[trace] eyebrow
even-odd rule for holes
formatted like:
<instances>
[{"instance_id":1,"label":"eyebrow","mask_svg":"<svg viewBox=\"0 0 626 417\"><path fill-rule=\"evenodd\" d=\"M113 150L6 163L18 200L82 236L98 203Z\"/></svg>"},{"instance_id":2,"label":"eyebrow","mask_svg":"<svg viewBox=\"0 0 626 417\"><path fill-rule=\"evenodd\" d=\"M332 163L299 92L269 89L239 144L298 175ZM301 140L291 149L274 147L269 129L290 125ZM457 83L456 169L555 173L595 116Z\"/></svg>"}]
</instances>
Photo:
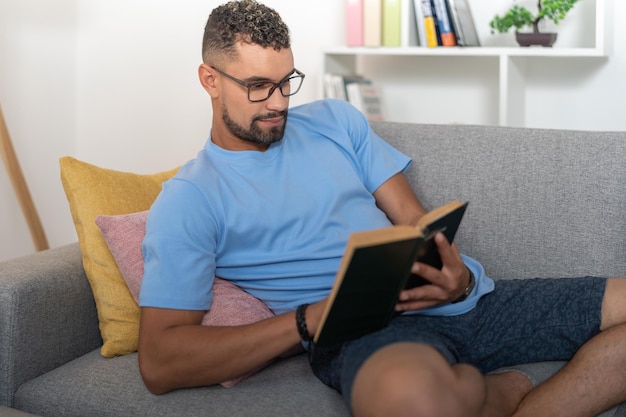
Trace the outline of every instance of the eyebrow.
<instances>
[{"instance_id":1,"label":"eyebrow","mask_svg":"<svg viewBox=\"0 0 626 417\"><path fill-rule=\"evenodd\" d=\"M242 80L246 82L265 82L263 81L271 82L275 82L271 79L266 77L256 76L251 76L251 77L243 79ZM285 80L295 72L295 66L291 71L279 80L278 83Z\"/></svg>"}]
</instances>

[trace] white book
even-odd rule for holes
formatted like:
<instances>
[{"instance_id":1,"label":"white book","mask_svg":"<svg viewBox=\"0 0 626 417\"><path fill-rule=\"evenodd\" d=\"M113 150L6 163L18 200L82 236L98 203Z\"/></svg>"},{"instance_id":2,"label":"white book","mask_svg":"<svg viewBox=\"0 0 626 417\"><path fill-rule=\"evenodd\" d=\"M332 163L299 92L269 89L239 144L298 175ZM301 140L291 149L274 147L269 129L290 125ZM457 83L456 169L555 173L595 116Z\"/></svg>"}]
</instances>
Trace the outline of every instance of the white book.
<instances>
[{"instance_id":1,"label":"white book","mask_svg":"<svg viewBox=\"0 0 626 417\"><path fill-rule=\"evenodd\" d=\"M336 98L335 95L333 84L333 78L334 74L330 73L325 73L323 77L324 96L327 98Z\"/></svg>"},{"instance_id":2,"label":"white book","mask_svg":"<svg viewBox=\"0 0 626 417\"><path fill-rule=\"evenodd\" d=\"M459 46L480 46L480 43L475 26L472 14L467 0L447 0L448 5L448 9L450 13L452 22L457 38L457 42Z\"/></svg>"},{"instance_id":3,"label":"white book","mask_svg":"<svg viewBox=\"0 0 626 417\"><path fill-rule=\"evenodd\" d=\"M418 46L419 42L417 30L417 23L415 20L415 14L413 10L413 0L401 0L401 46L403 47Z\"/></svg>"},{"instance_id":4,"label":"white book","mask_svg":"<svg viewBox=\"0 0 626 417\"><path fill-rule=\"evenodd\" d=\"M348 94L348 101L364 114L369 121L385 121L385 115L382 100L382 96L380 88L376 84L352 83L346 86Z\"/></svg>"},{"instance_id":5,"label":"white book","mask_svg":"<svg viewBox=\"0 0 626 417\"><path fill-rule=\"evenodd\" d=\"M422 3L422 0L413 0L413 11L415 16L415 20L417 31L418 42L420 46L427 46L426 37L426 31L424 21L424 15Z\"/></svg>"},{"instance_id":6,"label":"white book","mask_svg":"<svg viewBox=\"0 0 626 417\"><path fill-rule=\"evenodd\" d=\"M382 0L364 0L363 9L363 45L369 47L378 47L382 45Z\"/></svg>"}]
</instances>

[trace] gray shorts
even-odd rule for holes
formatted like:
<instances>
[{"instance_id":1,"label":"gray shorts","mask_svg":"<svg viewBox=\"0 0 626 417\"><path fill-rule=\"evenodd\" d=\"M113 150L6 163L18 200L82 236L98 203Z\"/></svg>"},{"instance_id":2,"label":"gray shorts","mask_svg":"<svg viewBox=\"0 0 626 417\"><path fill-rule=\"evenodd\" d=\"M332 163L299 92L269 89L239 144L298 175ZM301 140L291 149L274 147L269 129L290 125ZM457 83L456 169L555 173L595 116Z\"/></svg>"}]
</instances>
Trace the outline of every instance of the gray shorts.
<instances>
[{"instance_id":1,"label":"gray shorts","mask_svg":"<svg viewBox=\"0 0 626 417\"><path fill-rule=\"evenodd\" d=\"M310 353L311 365L315 374L321 381L343 393L346 403L350 405L350 395L356 373L365 361L380 348L398 342L411 342L422 343L436 348L451 364L460 363L472 364L485 373L507 366L551 360L569 360L584 343L600 331L601 309L607 278L586 277L578 278L507 280L496 281L494 291L484 296L472 311L458 316L435 316L405 315L394 318L386 328L342 345L324 349L314 348Z\"/></svg>"}]
</instances>

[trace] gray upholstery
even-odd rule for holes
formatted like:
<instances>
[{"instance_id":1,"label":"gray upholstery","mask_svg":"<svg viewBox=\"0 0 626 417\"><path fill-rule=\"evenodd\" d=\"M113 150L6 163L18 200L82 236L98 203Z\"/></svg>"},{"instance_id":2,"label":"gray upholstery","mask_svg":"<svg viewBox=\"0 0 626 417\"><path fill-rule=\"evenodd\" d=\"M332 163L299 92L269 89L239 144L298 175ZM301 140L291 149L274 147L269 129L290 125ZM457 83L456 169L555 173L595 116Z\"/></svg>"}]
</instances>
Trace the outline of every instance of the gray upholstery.
<instances>
[{"instance_id":1,"label":"gray upholstery","mask_svg":"<svg viewBox=\"0 0 626 417\"><path fill-rule=\"evenodd\" d=\"M163 396L156 396L149 393L142 382L139 373L136 354L110 359L103 358L98 351L93 351L22 386L16 394L15 407L43 415L71 417L98 416L194 416L198 415L225 416L256 416L273 411L275 415L324 416L337 417L346 415L345 407L339 395L314 377L304 356L295 357L274 364L265 370L241 382L233 388L227 389L220 386L177 391Z\"/></svg>"},{"instance_id":2,"label":"gray upholstery","mask_svg":"<svg viewBox=\"0 0 626 417\"><path fill-rule=\"evenodd\" d=\"M433 208L452 199L468 200L470 204L457 238L462 251L480 260L493 278L599 275L626 275L626 138L626 132L585 132L476 126L382 123L374 123L375 130L397 147L415 159L407 175L426 208ZM305 355L277 362L233 388L226 389L219 386L179 391L162 396L151 395L141 382L135 355L109 359L102 358L97 349L101 343L93 298L81 264L78 246L73 244L0 264L0 404L44 416L293 416L348 416L340 395L323 385L311 375ZM521 370L539 383L553 373L563 363L541 363L521 366ZM606 412L603 416L626 417L624 406Z\"/></svg>"},{"instance_id":3,"label":"gray upholstery","mask_svg":"<svg viewBox=\"0 0 626 417\"><path fill-rule=\"evenodd\" d=\"M30 417L35 416L35 415L27 413L11 408L5 407L1 407L0 405L0 417Z\"/></svg>"},{"instance_id":4,"label":"gray upholstery","mask_svg":"<svg viewBox=\"0 0 626 417\"><path fill-rule=\"evenodd\" d=\"M620 276L626 273L626 132L608 133L452 125L454 126L423 125L412 128L408 125L386 123L375 127L398 148L411 154L414 160L408 176L422 202L430 209L453 199L468 200L470 204L459 232L458 243L462 251L480 260L489 275L495 278L599 275Z\"/></svg>"},{"instance_id":5,"label":"gray upholstery","mask_svg":"<svg viewBox=\"0 0 626 417\"><path fill-rule=\"evenodd\" d=\"M75 244L0 263L0 405L11 405L15 391L22 384L96 348L102 343L99 332L95 305L89 284L82 267L78 246Z\"/></svg>"}]
</instances>

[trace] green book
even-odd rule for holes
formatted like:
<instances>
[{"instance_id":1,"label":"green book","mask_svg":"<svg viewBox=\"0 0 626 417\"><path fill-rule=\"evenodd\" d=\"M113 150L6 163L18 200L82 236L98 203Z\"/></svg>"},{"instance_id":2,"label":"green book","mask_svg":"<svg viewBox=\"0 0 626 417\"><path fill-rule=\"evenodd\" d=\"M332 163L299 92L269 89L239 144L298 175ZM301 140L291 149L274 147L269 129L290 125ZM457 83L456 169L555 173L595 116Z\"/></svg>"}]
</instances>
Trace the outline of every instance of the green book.
<instances>
[{"instance_id":1,"label":"green book","mask_svg":"<svg viewBox=\"0 0 626 417\"><path fill-rule=\"evenodd\" d=\"M401 11L401 0L383 0L382 9L382 46L389 47L397 47L401 46L401 18L402 20Z\"/></svg>"}]
</instances>

